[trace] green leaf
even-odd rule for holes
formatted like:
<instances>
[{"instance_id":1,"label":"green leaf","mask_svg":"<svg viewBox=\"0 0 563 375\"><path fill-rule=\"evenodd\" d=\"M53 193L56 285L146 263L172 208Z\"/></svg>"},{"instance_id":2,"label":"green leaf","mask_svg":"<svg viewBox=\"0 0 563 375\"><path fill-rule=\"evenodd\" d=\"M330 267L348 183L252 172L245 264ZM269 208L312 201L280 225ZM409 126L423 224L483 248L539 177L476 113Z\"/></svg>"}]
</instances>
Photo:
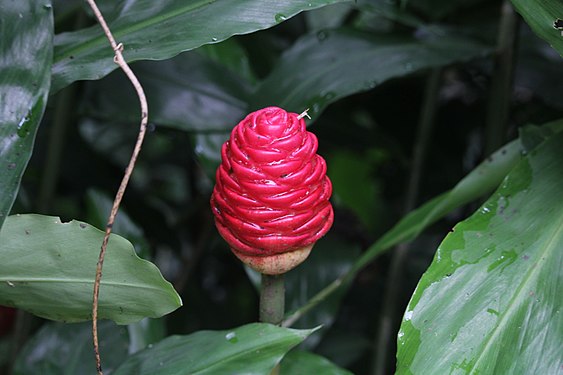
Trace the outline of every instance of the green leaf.
<instances>
[{"instance_id":1,"label":"green leaf","mask_svg":"<svg viewBox=\"0 0 563 375\"><path fill-rule=\"evenodd\" d=\"M320 31L301 38L283 55L271 74L265 79L253 97L250 108L259 108L274 104L292 112L300 113L307 108L311 109L309 113L314 119L329 104L351 94L369 90L389 79L407 75L420 70L467 60L489 53L490 48L471 39L448 35L429 35L420 39L408 36L378 35L343 29Z\"/></svg>"},{"instance_id":2,"label":"green leaf","mask_svg":"<svg viewBox=\"0 0 563 375\"><path fill-rule=\"evenodd\" d=\"M286 311L293 311L308 301L326 285L330 283L337 276L343 274L350 269L353 263L358 257L360 253L359 246L329 233L326 237L317 242L307 260L301 265L285 275L286 291ZM345 285L336 293L327 298L301 320L294 325L295 329L322 325L323 329L313 334L304 345L311 348L317 345L326 331L333 323L336 318L342 300L349 285Z\"/></svg>"},{"instance_id":3,"label":"green leaf","mask_svg":"<svg viewBox=\"0 0 563 375\"><path fill-rule=\"evenodd\" d=\"M533 146L531 141L519 139L507 144L490 156L466 176L452 189L438 196L409 213L366 251L354 266L355 270L361 269L382 252L398 244L409 241L417 237L425 229L455 209L476 199L495 189L506 175L520 159L522 154L531 151L525 145ZM563 131L563 119L543 125L533 133L537 134L542 133L559 132ZM534 132L531 126L526 132Z\"/></svg>"},{"instance_id":4,"label":"green leaf","mask_svg":"<svg viewBox=\"0 0 563 375\"><path fill-rule=\"evenodd\" d=\"M230 38L220 43L202 45L196 52L208 58L224 67L228 68L230 72L247 80L249 82L254 83L258 80L252 70L249 57L246 51L238 42L236 38ZM313 12L306 12L309 14Z\"/></svg>"},{"instance_id":5,"label":"green leaf","mask_svg":"<svg viewBox=\"0 0 563 375\"><path fill-rule=\"evenodd\" d=\"M559 0L512 0L512 3L518 12L537 35L549 43L559 54L563 56L563 36L560 30L554 29L554 22L558 19L563 19L563 3Z\"/></svg>"},{"instance_id":6,"label":"green leaf","mask_svg":"<svg viewBox=\"0 0 563 375\"><path fill-rule=\"evenodd\" d=\"M145 238L143 229L139 225L135 223L123 208L120 208L119 214L116 218L112 228L112 233L116 234L128 239L134 246L136 252L141 258L150 259L150 253L149 246ZM90 189L86 192L86 205L88 216L88 222L100 229L104 228L107 222L110 211L114 201L109 196L98 190Z\"/></svg>"},{"instance_id":7,"label":"green leaf","mask_svg":"<svg viewBox=\"0 0 563 375\"><path fill-rule=\"evenodd\" d=\"M170 374L268 374L291 348L303 341L313 330L297 330L282 328L268 324L255 323L233 329L229 331L201 331L185 336L172 336L132 356L112 374L117 375L132 374L136 375L153 374L165 375Z\"/></svg>"},{"instance_id":8,"label":"green leaf","mask_svg":"<svg viewBox=\"0 0 563 375\"><path fill-rule=\"evenodd\" d=\"M398 374L463 373L554 374L561 370L561 340L563 329L561 290L563 286L563 204L563 170L560 162L563 157L563 133L558 133L521 160L506 177L498 190L471 217L457 225L441 244L432 264L421 280L405 313L398 340Z\"/></svg>"},{"instance_id":9,"label":"green leaf","mask_svg":"<svg viewBox=\"0 0 563 375\"><path fill-rule=\"evenodd\" d=\"M130 324L127 327L130 339L129 346L129 353L135 353L161 340L166 337L166 323L164 318L156 319L146 318L138 322Z\"/></svg>"},{"instance_id":10,"label":"green leaf","mask_svg":"<svg viewBox=\"0 0 563 375\"><path fill-rule=\"evenodd\" d=\"M215 181L215 177L216 171L221 162L221 148L224 142L228 140L230 136L230 132L224 132L222 133L212 133L208 134L196 133L193 137L193 141L195 145L194 150L203 169L210 181Z\"/></svg>"},{"instance_id":11,"label":"green leaf","mask_svg":"<svg viewBox=\"0 0 563 375\"><path fill-rule=\"evenodd\" d=\"M353 3L343 3L325 7L309 12L305 13L305 20L309 31L317 31L328 28L336 28L341 26L345 23L346 19L356 6L357 1Z\"/></svg>"},{"instance_id":12,"label":"green leaf","mask_svg":"<svg viewBox=\"0 0 563 375\"><path fill-rule=\"evenodd\" d=\"M355 269L360 269L372 261L376 256L398 244L412 240L428 227L455 209L464 205L488 193L497 187L504 177L517 162L521 156L523 149L520 140L516 140L504 146L493 154L461 180L454 188L437 196L411 212L405 216L366 251L355 265Z\"/></svg>"},{"instance_id":13,"label":"green leaf","mask_svg":"<svg viewBox=\"0 0 563 375\"><path fill-rule=\"evenodd\" d=\"M280 367L280 375L309 374L338 375L352 375L352 373L337 366L325 358L323 357L309 352L293 350L284 357Z\"/></svg>"},{"instance_id":14,"label":"green leaf","mask_svg":"<svg viewBox=\"0 0 563 375\"><path fill-rule=\"evenodd\" d=\"M163 62L143 62L135 63L133 68L146 92L150 111L150 121L155 124L187 131L203 130L207 131L231 129L246 115L248 99L251 87L248 83L228 70L222 65L193 51ZM139 116L139 104L124 74L113 74L107 78L89 85L91 91L84 101L87 114L95 118L116 121L126 121L137 123ZM137 132L137 126L133 127Z\"/></svg>"},{"instance_id":15,"label":"green leaf","mask_svg":"<svg viewBox=\"0 0 563 375\"><path fill-rule=\"evenodd\" d=\"M74 221L63 223L56 217L29 214L8 217L0 233L0 304L21 308L43 318L68 322L82 321L91 319L92 292L97 260L103 236L103 232L85 223ZM119 324L131 323L146 317L160 317L181 306L180 298L154 265L137 257L131 244L122 237L111 235L104 265L99 304L99 319L112 319Z\"/></svg>"},{"instance_id":16,"label":"green leaf","mask_svg":"<svg viewBox=\"0 0 563 375\"><path fill-rule=\"evenodd\" d=\"M375 177L376 161L372 160L366 161L369 156L358 152L342 151L337 151L330 154L327 159L328 171L333 187L333 195L332 199L337 206L343 206L353 211L369 230L374 230L377 226L379 204L382 200L381 193L381 188Z\"/></svg>"},{"instance_id":17,"label":"green leaf","mask_svg":"<svg viewBox=\"0 0 563 375\"><path fill-rule=\"evenodd\" d=\"M425 24L423 20L419 16L414 14L404 7L399 2L384 0L358 0L357 3L361 10L361 12L355 25L364 28L377 30L394 28L394 26L389 27L385 24L390 21L416 28Z\"/></svg>"},{"instance_id":18,"label":"green leaf","mask_svg":"<svg viewBox=\"0 0 563 375\"><path fill-rule=\"evenodd\" d=\"M52 57L53 33L53 17L50 0L40 2L27 0L2 3L0 15L0 183L0 227L9 213L19 189L21 179L32 153L36 132L44 112L50 85L50 73Z\"/></svg>"},{"instance_id":19,"label":"green leaf","mask_svg":"<svg viewBox=\"0 0 563 375\"><path fill-rule=\"evenodd\" d=\"M48 323L41 328L24 346L15 363L14 375L63 375L90 374L94 372L95 366L94 358L92 354L92 328L90 323L65 324L59 323ZM129 339L126 327L118 326L108 321L102 321L97 328L100 339L100 353L103 360L103 371L109 374L128 357Z\"/></svg>"},{"instance_id":20,"label":"green leaf","mask_svg":"<svg viewBox=\"0 0 563 375\"><path fill-rule=\"evenodd\" d=\"M509 143L493 154L466 176L452 189L438 196L409 213L377 241L367 249L352 266L349 271L324 288L309 302L293 312L286 318L286 322L293 322L299 319L313 307L339 289L343 282L355 276L357 272L373 261L377 257L394 246L414 239L428 227L455 209L480 197L497 187L506 175L528 149L522 145L522 141L518 139ZM541 128L549 128L535 132L534 140L538 140L538 133L545 134L549 132L559 133L563 131L563 119L546 124ZM526 144L533 145L533 141L525 140Z\"/></svg>"},{"instance_id":21,"label":"green leaf","mask_svg":"<svg viewBox=\"0 0 563 375\"><path fill-rule=\"evenodd\" d=\"M114 13L109 15L109 25L118 43L124 44L124 56L128 62L146 59L155 60L163 60L205 44L216 43L238 34L245 34L271 27L305 10L310 10L344 0L291 0L275 1L241 0L237 1L221 0L202 0L196 1L168 0L155 1L149 0L131 0L123 3ZM113 61L113 52L99 26L96 25L87 29L57 35L55 42L55 52L53 70L53 90L56 91L74 81L88 79L99 79L118 67Z\"/></svg>"}]
</instances>

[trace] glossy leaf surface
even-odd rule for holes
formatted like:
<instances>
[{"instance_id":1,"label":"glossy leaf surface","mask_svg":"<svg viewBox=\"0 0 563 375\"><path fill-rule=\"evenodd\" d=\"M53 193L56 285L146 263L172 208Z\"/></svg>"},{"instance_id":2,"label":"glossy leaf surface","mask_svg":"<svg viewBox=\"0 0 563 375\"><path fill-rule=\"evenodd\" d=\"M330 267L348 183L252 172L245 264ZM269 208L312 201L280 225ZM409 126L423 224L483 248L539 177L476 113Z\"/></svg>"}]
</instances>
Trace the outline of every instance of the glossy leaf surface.
<instances>
[{"instance_id":1,"label":"glossy leaf surface","mask_svg":"<svg viewBox=\"0 0 563 375\"><path fill-rule=\"evenodd\" d=\"M340 1L336 0L296 0L272 1L246 0L233 1L223 0L212 1L208 0L189 1L177 0L162 0L157 2L150 0L134 0L121 3L112 14L107 15L109 25L118 43L124 44L124 56L128 62L146 59L155 60L163 60L205 44L216 43L235 35L249 33L271 27L288 19L302 11L313 9ZM57 35L55 42L55 52L53 70L53 91L58 90L76 80L88 80L101 78L118 67L113 61L113 52L99 26L96 25L87 29Z\"/></svg>"},{"instance_id":2,"label":"glossy leaf surface","mask_svg":"<svg viewBox=\"0 0 563 375\"><path fill-rule=\"evenodd\" d=\"M121 207L119 214L116 218L112 228L112 233L116 234L128 239L133 245L137 254L142 258L146 259L150 259L149 246L145 238L144 232L140 226L134 222L125 210ZM101 230L106 224L113 202L112 198L106 195L101 191L92 189L86 192L86 202L88 213L88 222Z\"/></svg>"},{"instance_id":3,"label":"glossy leaf surface","mask_svg":"<svg viewBox=\"0 0 563 375\"><path fill-rule=\"evenodd\" d=\"M563 120L558 120L538 128L532 127L525 131L533 133L533 136L518 139L509 143L493 154L466 176L452 189L432 199L409 213L364 252L352 266L349 271L334 281L315 296L315 298L322 294L322 300L338 290L343 280L348 280L377 257L394 246L414 239L431 225L455 209L480 197L497 187L506 175L518 161L523 153L529 152L549 134L563 132ZM316 303L303 305L286 319L292 322L296 319L300 319L308 311L311 305L316 307Z\"/></svg>"},{"instance_id":4,"label":"glossy leaf surface","mask_svg":"<svg viewBox=\"0 0 563 375\"><path fill-rule=\"evenodd\" d=\"M50 85L50 72L52 56L53 34L53 17L50 1L39 2L28 0L6 2L1 5L0 20L0 227L9 213L18 192L21 179L32 153L36 132L44 112Z\"/></svg>"},{"instance_id":5,"label":"glossy leaf surface","mask_svg":"<svg viewBox=\"0 0 563 375\"><path fill-rule=\"evenodd\" d=\"M549 43L559 54L563 56L563 40L562 31L555 28L553 23L558 19L563 19L563 2L556 0L512 0L513 5L536 34Z\"/></svg>"},{"instance_id":6,"label":"glossy leaf surface","mask_svg":"<svg viewBox=\"0 0 563 375\"><path fill-rule=\"evenodd\" d=\"M139 62L133 65L134 70L145 89L151 114L150 121L158 126L165 126L188 131L207 131L231 129L246 115L250 90L250 85L220 64L195 52L190 52L165 61L158 62L148 61ZM125 76L117 72L98 82L94 82L88 85L90 93L84 102L87 115L110 121L127 121L135 123L139 115L138 102Z\"/></svg>"},{"instance_id":7,"label":"glossy leaf surface","mask_svg":"<svg viewBox=\"0 0 563 375\"><path fill-rule=\"evenodd\" d=\"M297 42L283 55L271 74L265 79L253 97L250 108L260 108L273 103L289 111L300 113L308 107L314 120L327 105L339 99L354 93L370 90L388 79L407 75L423 69L464 61L486 54L489 48L471 39L449 35L428 35L423 38L415 38L408 36L377 36L372 34L343 29L325 30L305 36Z\"/></svg>"},{"instance_id":8,"label":"glossy leaf surface","mask_svg":"<svg viewBox=\"0 0 563 375\"><path fill-rule=\"evenodd\" d=\"M263 323L255 323L233 329L229 331L201 331L185 336L171 336L152 346L132 356L114 372L115 375L184 374L226 374L230 373L251 374L268 374L290 349L305 339L313 331L287 329Z\"/></svg>"},{"instance_id":9,"label":"glossy leaf surface","mask_svg":"<svg viewBox=\"0 0 563 375\"><path fill-rule=\"evenodd\" d=\"M91 324L86 322L74 324L51 323L45 325L29 340L20 353L15 365L14 374L29 375L62 375L91 374L95 365L92 353L92 329ZM105 373L110 373L127 358L128 354L129 339L126 327L119 327L107 320L99 323L100 350L103 361L103 368Z\"/></svg>"},{"instance_id":10,"label":"glossy leaf surface","mask_svg":"<svg viewBox=\"0 0 563 375\"><path fill-rule=\"evenodd\" d=\"M74 221L62 224L60 218L31 214L10 216L0 232L0 304L17 307L44 318L68 322L90 320L93 284L98 256L104 233L85 223ZM181 299L152 263L138 258L130 242L114 234L109 241L100 291L99 319L110 319L120 324L135 322L145 317L159 317L176 309L181 305Z\"/></svg>"},{"instance_id":11,"label":"glossy leaf surface","mask_svg":"<svg viewBox=\"0 0 563 375\"><path fill-rule=\"evenodd\" d=\"M309 374L338 375L352 375L352 373L335 365L324 357L309 352L293 350L284 357L280 367L280 375Z\"/></svg>"},{"instance_id":12,"label":"glossy leaf surface","mask_svg":"<svg viewBox=\"0 0 563 375\"><path fill-rule=\"evenodd\" d=\"M538 139L531 143L529 136L526 140L521 137L504 146L489 157L466 176L452 189L434 198L406 215L403 219L387 232L362 255L358 262L354 265L354 269L359 269L366 265L380 253L400 243L412 240L418 236L423 230L455 209L480 197L498 187L501 181L519 160L522 154L532 150L543 138ZM528 128L535 134L551 134L563 131L563 121L559 120L545 125L539 128Z\"/></svg>"},{"instance_id":13,"label":"glossy leaf surface","mask_svg":"<svg viewBox=\"0 0 563 375\"><path fill-rule=\"evenodd\" d=\"M563 133L558 133L530 153L515 166L495 193L468 219L458 224L440 245L432 264L421 280L405 313L398 340L398 374L461 373L554 374L561 370L561 338L563 334L563 301L561 294L563 283L563 204L563 170L559 162L563 157Z\"/></svg>"}]
</instances>

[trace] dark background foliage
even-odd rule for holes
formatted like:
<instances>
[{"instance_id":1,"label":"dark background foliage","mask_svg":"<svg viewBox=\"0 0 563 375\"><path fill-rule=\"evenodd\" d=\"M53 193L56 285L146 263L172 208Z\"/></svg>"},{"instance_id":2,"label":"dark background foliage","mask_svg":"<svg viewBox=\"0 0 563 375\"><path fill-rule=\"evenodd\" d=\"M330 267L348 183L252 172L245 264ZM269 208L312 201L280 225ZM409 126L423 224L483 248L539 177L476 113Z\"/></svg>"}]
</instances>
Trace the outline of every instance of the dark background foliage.
<instances>
[{"instance_id":1,"label":"dark background foliage","mask_svg":"<svg viewBox=\"0 0 563 375\"><path fill-rule=\"evenodd\" d=\"M154 342L167 335L235 327L257 320L258 295L252 277L232 255L214 228L209 204L220 147L232 127L250 111L268 105L279 105L296 112L311 108L310 130L319 137L319 153L328 161L328 174L334 185L335 224L332 230L315 248L302 278L294 281L288 276L288 309L295 309L352 265L353 261L410 210L452 187L497 148L518 135L519 128L527 124L541 124L563 116L563 79L560 56L530 30L529 26L516 15L514 73L508 96L508 120L500 130L502 142L491 149L487 142L487 118L498 104L491 91L496 69L495 54L502 1L456 0L412 0L401 4L374 0L336 4L299 14L271 28L205 46L162 61L138 61L131 64L148 94L150 113L149 132L114 230L132 241L139 256L154 261L182 297L185 306L153 323ZM30 160L11 214L31 212L85 221L102 228L137 132L138 101L119 70L96 81L78 81L51 93ZM357 374L369 373L376 366L391 374L395 363L395 333L388 338L384 359L376 356L386 295L393 294L392 332L397 332L404 309L446 232L478 207L479 201L453 211L411 242L401 266L400 283L389 284L394 252L385 253L363 268L346 288L297 323L298 328L326 324L303 345ZM440 80L435 103L435 117L426 147L425 162L417 167L422 178L414 191L409 190L423 107L431 78ZM78 1L54 1L56 34L95 24L87 9ZM31 337L45 322L33 317L24 336ZM101 9L112 15L113 2L103 1Z\"/></svg>"}]
</instances>

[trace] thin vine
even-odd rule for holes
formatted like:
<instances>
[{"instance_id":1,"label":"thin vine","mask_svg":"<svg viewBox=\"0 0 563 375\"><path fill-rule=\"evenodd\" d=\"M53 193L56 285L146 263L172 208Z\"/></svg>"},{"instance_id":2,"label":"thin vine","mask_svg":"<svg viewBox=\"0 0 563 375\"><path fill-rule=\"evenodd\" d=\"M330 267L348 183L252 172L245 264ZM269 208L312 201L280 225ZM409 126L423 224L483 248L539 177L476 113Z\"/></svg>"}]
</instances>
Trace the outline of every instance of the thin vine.
<instances>
[{"instance_id":1,"label":"thin vine","mask_svg":"<svg viewBox=\"0 0 563 375\"><path fill-rule=\"evenodd\" d=\"M109 239L118 210L129 180L134 169L137 158L140 152L146 131L148 120L148 105L144 91L140 83L126 62L122 54L124 44L116 42L95 1L96 0L87 0L87 1L110 43L115 55L114 62L122 69L129 79L134 87L139 99L141 111L141 119L140 128L134 149L115 197L108 219L97 264L93 293L92 312L92 326L93 342L96 365L97 375L103 375L99 347L97 323L99 294L103 265Z\"/></svg>"}]
</instances>

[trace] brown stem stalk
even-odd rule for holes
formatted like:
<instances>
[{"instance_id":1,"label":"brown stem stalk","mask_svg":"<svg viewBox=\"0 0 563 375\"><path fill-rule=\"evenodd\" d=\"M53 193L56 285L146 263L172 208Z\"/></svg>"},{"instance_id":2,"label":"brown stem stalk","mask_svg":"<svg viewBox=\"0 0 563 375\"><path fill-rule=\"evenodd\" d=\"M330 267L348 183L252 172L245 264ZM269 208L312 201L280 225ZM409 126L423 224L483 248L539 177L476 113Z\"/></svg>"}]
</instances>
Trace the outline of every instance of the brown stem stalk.
<instances>
[{"instance_id":1,"label":"brown stem stalk","mask_svg":"<svg viewBox=\"0 0 563 375\"><path fill-rule=\"evenodd\" d=\"M96 368L98 375L103 375L99 346L97 325L99 293L102 274L103 265L109 239L116 216L127 185L133 171L138 156L140 152L146 131L148 120L148 105L144 91L139 81L130 68L122 55L123 45L116 42L110 30L94 0L87 0L111 45L115 54L114 61L122 69L129 79L134 87L139 99L141 111L141 120L139 133L132 154L117 192L108 219L97 264L96 271L93 294L92 313L92 326L93 342L96 364Z\"/></svg>"}]
</instances>

